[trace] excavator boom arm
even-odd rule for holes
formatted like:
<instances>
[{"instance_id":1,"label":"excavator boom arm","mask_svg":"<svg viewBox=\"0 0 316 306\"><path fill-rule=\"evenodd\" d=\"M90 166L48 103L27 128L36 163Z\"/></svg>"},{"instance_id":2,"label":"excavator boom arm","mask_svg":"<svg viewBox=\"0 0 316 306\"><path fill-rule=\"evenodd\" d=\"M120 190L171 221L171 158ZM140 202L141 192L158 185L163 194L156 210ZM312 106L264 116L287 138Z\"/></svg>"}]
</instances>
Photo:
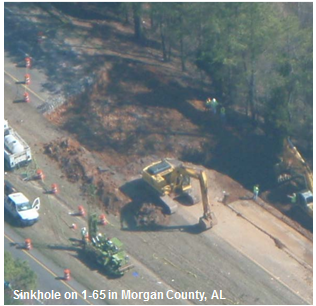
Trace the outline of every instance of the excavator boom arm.
<instances>
[{"instance_id":1,"label":"excavator boom arm","mask_svg":"<svg viewBox=\"0 0 316 306\"><path fill-rule=\"evenodd\" d=\"M193 169L182 165L178 170L179 174L188 175L188 176L199 180L199 184L200 186L202 199L203 209L203 213L204 217L208 218L210 215L210 211L211 213L208 195L208 191L207 176L205 171Z\"/></svg>"}]
</instances>

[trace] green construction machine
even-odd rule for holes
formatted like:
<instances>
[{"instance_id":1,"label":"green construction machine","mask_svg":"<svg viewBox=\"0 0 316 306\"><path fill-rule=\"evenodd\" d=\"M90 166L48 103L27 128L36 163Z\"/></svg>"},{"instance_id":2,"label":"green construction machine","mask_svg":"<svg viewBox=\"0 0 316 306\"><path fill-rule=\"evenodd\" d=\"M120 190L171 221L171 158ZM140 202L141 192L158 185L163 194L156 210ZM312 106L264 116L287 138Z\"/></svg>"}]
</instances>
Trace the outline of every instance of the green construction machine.
<instances>
[{"instance_id":1,"label":"green construction machine","mask_svg":"<svg viewBox=\"0 0 316 306\"><path fill-rule=\"evenodd\" d=\"M123 243L119 239L115 238L109 238L105 235L101 233L98 233L98 221L97 216L94 214L89 216L89 230L83 227L81 231L82 239L82 243L84 255L93 262L97 263L105 273L107 275L111 277L120 277L124 275L124 273L133 267L133 265L129 264L129 258L127 254L123 248Z\"/></svg>"}]
</instances>

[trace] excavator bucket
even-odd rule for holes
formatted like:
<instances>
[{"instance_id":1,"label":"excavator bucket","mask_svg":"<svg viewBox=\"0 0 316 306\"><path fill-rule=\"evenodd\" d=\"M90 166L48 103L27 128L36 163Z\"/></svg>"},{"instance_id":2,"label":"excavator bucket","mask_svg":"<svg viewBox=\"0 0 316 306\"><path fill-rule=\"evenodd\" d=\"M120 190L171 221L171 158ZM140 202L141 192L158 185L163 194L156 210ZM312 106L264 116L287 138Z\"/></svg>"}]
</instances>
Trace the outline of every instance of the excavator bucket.
<instances>
[{"instance_id":1,"label":"excavator bucket","mask_svg":"<svg viewBox=\"0 0 316 306\"><path fill-rule=\"evenodd\" d=\"M218 223L217 218L216 218L214 213L211 213L209 218L203 217L205 216L200 217L199 222L199 226L201 230L201 231L205 231L210 229Z\"/></svg>"}]
</instances>

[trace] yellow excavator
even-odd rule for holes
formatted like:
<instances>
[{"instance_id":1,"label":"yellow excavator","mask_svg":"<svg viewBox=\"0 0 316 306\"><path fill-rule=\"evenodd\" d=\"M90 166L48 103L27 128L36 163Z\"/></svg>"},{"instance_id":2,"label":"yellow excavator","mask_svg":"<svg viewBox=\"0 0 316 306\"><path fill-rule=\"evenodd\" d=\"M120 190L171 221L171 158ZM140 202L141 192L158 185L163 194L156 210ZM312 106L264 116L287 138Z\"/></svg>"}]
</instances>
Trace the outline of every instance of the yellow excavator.
<instances>
[{"instance_id":1,"label":"yellow excavator","mask_svg":"<svg viewBox=\"0 0 316 306\"><path fill-rule=\"evenodd\" d=\"M176 212L178 206L175 198L182 196L190 197L190 202L194 204L198 202L197 198L194 197L192 193L192 187L190 178L194 178L198 180L200 185L203 208L203 216L200 217L199 224L202 230L206 230L211 228L218 223L213 212L211 212L208 195L207 178L205 171L188 167L184 165L181 161L173 159L166 158L160 161L155 162L143 169L142 174L142 178L159 197L166 209L167 213L171 214Z\"/></svg>"},{"instance_id":2,"label":"yellow excavator","mask_svg":"<svg viewBox=\"0 0 316 306\"><path fill-rule=\"evenodd\" d=\"M275 170L277 178L278 183L281 184L289 182L293 182L296 186L298 192L296 192L296 203L311 216L313 217L313 174L310 168L296 148L293 144L289 138L284 141L283 152L281 157L280 155L280 162L275 166Z\"/></svg>"}]
</instances>

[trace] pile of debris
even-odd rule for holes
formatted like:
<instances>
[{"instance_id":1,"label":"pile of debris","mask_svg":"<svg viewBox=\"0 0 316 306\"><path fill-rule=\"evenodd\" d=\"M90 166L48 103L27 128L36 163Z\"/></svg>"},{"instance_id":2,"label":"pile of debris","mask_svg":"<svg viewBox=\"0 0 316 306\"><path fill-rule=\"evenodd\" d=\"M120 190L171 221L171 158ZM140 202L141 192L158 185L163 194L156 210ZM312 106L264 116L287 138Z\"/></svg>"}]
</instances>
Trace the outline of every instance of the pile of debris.
<instances>
[{"instance_id":1,"label":"pile of debris","mask_svg":"<svg viewBox=\"0 0 316 306\"><path fill-rule=\"evenodd\" d=\"M136 223L138 227L144 227L153 228L157 226L160 226L168 224L169 220L169 216L164 214L163 215L162 208L157 206L152 203L143 203L141 207L136 211L135 218Z\"/></svg>"},{"instance_id":2,"label":"pile of debris","mask_svg":"<svg viewBox=\"0 0 316 306\"><path fill-rule=\"evenodd\" d=\"M44 153L57 162L68 180L73 183L80 182L82 185L83 194L88 197L101 208L116 215L119 213L122 207L126 202L122 195L114 193L118 187L113 180L109 179L112 173L100 171L100 169L96 164L90 152L80 145L77 141L70 138L62 138L44 145Z\"/></svg>"},{"instance_id":3,"label":"pile of debris","mask_svg":"<svg viewBox=\"0 0 316 306\"><path fill-rule=\"evenodd\" d=\"M81 146L79 142L70 138L61 138L44 145L44 153L57 162L59 166L68 180L73 183L81 183L81 189L84 195L89 198L90 202L109 213L116 215L121 214L122 209L129 200L127 196L120 192L118 192L120 183L115 178L112 171L107 171L100 169L91 153ZM132 214L138 227L153 227L157 225L166 225L169 221L169 217L163 214L161 207L151 203L148 199L144 202L140 202L133 206ZM128 172L139 172L147 159L144 158L127 166ZM143 192L143 188L137 189L133 190L139 191L141 196Z\"/></svg>"}]
</instances>

